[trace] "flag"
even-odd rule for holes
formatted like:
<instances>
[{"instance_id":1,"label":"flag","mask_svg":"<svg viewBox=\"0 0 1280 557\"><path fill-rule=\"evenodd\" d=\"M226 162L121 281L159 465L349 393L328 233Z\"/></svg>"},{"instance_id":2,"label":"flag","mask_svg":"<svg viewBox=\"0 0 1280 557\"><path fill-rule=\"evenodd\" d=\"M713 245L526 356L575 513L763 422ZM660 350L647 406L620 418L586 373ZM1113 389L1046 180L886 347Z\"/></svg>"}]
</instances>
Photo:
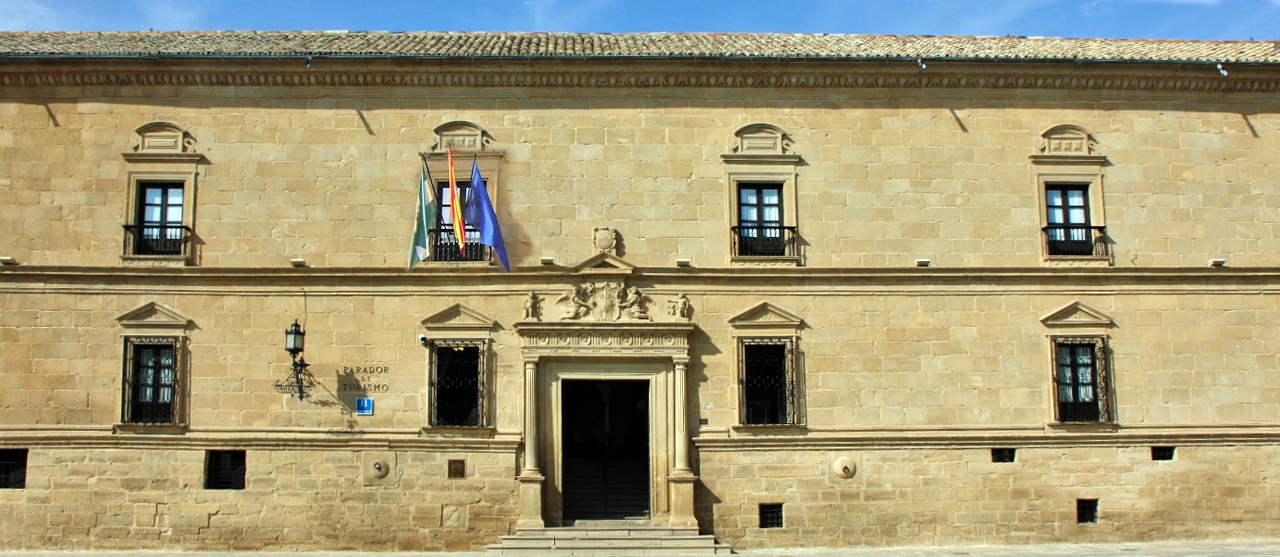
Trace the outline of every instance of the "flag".
<instances>
[{"instance_id":1,"label":"flag","mask_svg":"<svg viewBox=\"0 0 1280 557\"><path fill-rule=\"evenodd\" d=\"M465 235L466 235L465 227L466 223L463 212L462 199L460 199L456 181L452 148L450 147L448 152L449 179L452 226L454 234L459 246L460 253L465 253L466 241Z\"/></svg>"},{"instance_id":2,"label":"flag","mask_svg":"<svg viewBox=\"0 0 1280 557\"><path fill-rule=\"evenodd\" d=\"M429 169L424 159L420 173L420 181L418 193L418 209L415 218L415 225L409 255L409 268L422 261L429 259L430 254L429 237L429 231L439 205L435 193L435 185L430 176Z\"/></svg>"},{"instance_id":3,"label":"flag","mask_svg":"<svg viewBox=\"0 0 1280 557\"><path fill-rule=\"evenodd\" d=\"M497 254L505 270L510 271L509 264L498 220L496 214L477 164L478 156L473 161L470 190L465 209L465 218L479 233L480 243L492 247Z\"/></svg>"}]
</instances>

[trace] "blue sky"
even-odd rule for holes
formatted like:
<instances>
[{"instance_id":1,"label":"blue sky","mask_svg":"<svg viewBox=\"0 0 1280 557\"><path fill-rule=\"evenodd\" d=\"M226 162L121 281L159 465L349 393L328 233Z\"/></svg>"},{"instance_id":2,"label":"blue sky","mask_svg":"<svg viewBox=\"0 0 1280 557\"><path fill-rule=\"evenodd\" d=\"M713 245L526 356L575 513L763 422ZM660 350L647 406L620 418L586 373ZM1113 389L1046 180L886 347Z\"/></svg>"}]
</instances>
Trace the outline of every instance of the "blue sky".
<instances>
[{"instance_id":1,"label":"blue sky","mask_svg":"<svg viewBox=\"0 0 1280 557\"><path fill-rule=\"evenodd\" d=\"M249 30L466 31L645 32L745 32L931 35L998 35L1219 40L1280 40L1280 0L894 0L890 1L814 0L429 0L406 1L368 0L356 2L329 0L0 0L0 30Z\"/></svg>"}]
</instances>

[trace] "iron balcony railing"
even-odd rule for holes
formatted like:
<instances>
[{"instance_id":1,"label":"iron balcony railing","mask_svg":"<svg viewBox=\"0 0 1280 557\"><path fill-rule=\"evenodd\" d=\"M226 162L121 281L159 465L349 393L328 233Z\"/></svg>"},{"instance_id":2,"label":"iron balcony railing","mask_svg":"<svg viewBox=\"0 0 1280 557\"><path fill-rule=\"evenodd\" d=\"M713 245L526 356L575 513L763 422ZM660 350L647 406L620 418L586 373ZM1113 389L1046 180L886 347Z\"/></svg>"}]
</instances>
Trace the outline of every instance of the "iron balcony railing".
<instances>
[{"instance_id":1,"label":"iron balcony railing","mask_svg":"<svg viewBox=\"0 0 1280 557\"><path fill-rule=\"evenodd\" d=\"M458 241L452 228L429 229L429 237L432 261L489 261L489 247L481 244L479 231L467 229L465 234L466 240L465 248L460 249Z\"/></svg>"},{"instance_id":2,"label":"iron balcony railing","mask_svg":"<svg viewBox=\"0 0 1280 557\"><path fill-rule=\"evenodd\" d=\"M125 235L125 253L133 255L154 255L187 256L192 232L191 227L178 225L124 225Z\"/></svg>"},{"instance_id":3,"label":"iron balcony railing","mask_svg":"<svg viewBox=\"0 0 1280 557\"><path fill-rule=\"evenodd\" d=\"M1086 256L1105 257L1110 255L1109 246L1106 240L1105 227L1073 225L1050 225L1043 228L1047 243L1049 255L1058 256Z\"/></svg>"},{"instance_id":4,"label":"iron balcony railing","mask_svg":"<svg viewBox=\"0 0 1280 557\"><path fill-rule=\"evenodd\" d=\"M796 253L796 240L797 228L792 226L756 225L758 226L739 226L731 227L732 235L734 239L734 255L741 256L785 256L794 257Z\"/></svg>"}]
</instances>

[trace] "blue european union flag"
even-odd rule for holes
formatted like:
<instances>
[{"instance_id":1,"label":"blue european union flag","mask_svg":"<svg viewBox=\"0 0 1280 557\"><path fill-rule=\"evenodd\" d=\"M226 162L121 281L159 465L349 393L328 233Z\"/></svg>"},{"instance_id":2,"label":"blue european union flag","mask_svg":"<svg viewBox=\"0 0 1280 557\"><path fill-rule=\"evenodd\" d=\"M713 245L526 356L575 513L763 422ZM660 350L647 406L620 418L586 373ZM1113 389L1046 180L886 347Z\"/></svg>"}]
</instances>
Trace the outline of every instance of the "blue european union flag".
<instances>
[{"instance_id":1,"label":"blue european union flag","mask_svg":"<svg viewBox=\"0 0 1280 557\"><path fill-rule=\"evenodd\" d=\"M463 212L465 222L476 229L479 233L481 243L494 249L505 270L510 270L507 256L498 220L496 214L477 164L477 158L473 157L473 166L470 185L470 191Z\"/></svg>"}]
</instances>

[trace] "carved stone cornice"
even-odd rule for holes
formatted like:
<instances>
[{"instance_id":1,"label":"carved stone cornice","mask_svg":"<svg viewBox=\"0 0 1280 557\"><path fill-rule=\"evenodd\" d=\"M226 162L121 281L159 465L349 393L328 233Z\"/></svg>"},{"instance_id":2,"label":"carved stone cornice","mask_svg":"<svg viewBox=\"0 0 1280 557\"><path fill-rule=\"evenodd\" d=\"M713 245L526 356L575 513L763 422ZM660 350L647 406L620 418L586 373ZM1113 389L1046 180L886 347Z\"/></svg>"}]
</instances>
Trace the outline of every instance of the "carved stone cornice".
<instances>
[{"instance_id":1,"label":"carved stone cornice","mask_svg":"<svg viewBox=\"0 0 1280 557\"><path fill-rule=\"evenodd\" d=\"M688 337L696 327L689 323L654 323L640 322L596 323L560 322L521 322L514 325L522 340L522 355L526 361L535 361L542 357L587 357L658 358L669 357L676 361L688 361Z\"/></svg>"},{"instance_id":2,"label":"carved stone cornice","mask_svg":"<svg viewBox=\"0 0 1280 557\"><path fill-rule=\"evenodd\" d=\"M1087 66L1035 62L961 63L931 63L928 71L890 61L848 61L745 64L729 61L692 67L686 63L552 62L501 63L480 61L438 62L421 65L369 62L330 69L307 69L256 62L232 62L219 67L196 60L184 66L173 62L162 67L148 67L124 61L89 65L51 62L24 65L0 62L0 89L42 87L171 87L366 88L370 87L417 88L456 87L651 88L697 88L870 89L905 88L1015 90L1067 90L1226 93L1280 93L1280 74L1269 68L1239 69L1226 78L1206 66L1191 64L1166 64L1143 66L1116 63Z\"/></svg>"}]
</instances>

